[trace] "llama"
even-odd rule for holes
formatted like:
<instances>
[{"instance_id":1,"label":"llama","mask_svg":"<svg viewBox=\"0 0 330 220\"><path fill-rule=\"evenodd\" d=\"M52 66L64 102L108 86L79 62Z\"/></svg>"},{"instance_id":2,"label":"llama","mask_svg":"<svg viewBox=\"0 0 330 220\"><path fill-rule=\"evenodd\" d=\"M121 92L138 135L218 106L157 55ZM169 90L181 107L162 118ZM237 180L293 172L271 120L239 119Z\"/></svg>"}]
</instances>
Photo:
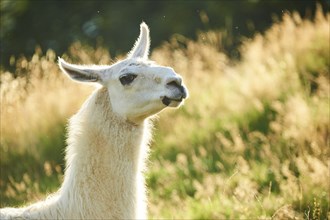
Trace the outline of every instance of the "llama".
<instances>
[{"instance_id":1,"label":"llama","mask_svg":"<svg viewBox=\"0 0 330 220\"><path fill-rule=\"evenodd\" d=\"M188 96L187 90L182 82L182 78L171 68L158 65L148 59L150 43L148 26L143 22L140 26L140 34L132 50L128 54L127 58L109 66L82 66L70 64L59 58L60 69L72 79L81 82L97 83L102 85L95 90L69 122L68 136L66 152L66 167L63 184L57 192L44 200L23 208L5 208L0 210L0 219L147 219L147 205L145 185L143 174L145 167L144 161L148 155L148 144L150 137L151 122L150 118L157 113L167 107L179 107Z\"/></svg>"}]
</instances>

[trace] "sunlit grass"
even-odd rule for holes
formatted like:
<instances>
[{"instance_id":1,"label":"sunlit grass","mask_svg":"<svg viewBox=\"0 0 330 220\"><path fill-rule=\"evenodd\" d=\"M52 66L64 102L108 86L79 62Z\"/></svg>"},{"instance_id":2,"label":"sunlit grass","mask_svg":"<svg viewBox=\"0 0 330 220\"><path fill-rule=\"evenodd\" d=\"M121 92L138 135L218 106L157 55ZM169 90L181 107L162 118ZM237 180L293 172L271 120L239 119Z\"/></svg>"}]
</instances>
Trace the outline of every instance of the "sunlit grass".
<instances>
[{"instance_id":1,"label":"sunlit grass","mask_svg":"<svg viewBox=\"0 0 330 220\"><path fill-rule=\"evenodd\" d=\"M221 51L221 32L202 33L196 42L177 35L152 53L152 59L162 64L171 66L183 76L190 92L190 97L180 110L162 112L157 122L147 176L150 218L223 219L271 218L278 219L329 219L329 132L330 98L329 15L324 16L319 8L314 21L303 20L296 14L284 15L282 22L275 24L263 34L258 34L252 39L245 40L241 52L241 60L233 62ZM56 63L56 56L51 50L43 54L38 49L32 60L21 59L15 60L17 78L13 78L11 73L1 72L1 206L20 205L43 197L58 188L62 180L63 168L63 152L67 119L77 110L92 88L73 83L61 74ZM102 48L93 49L76 43L68 51L73 62L103 64L111 62L110 55Z\"/></svg>"}]
</instances>

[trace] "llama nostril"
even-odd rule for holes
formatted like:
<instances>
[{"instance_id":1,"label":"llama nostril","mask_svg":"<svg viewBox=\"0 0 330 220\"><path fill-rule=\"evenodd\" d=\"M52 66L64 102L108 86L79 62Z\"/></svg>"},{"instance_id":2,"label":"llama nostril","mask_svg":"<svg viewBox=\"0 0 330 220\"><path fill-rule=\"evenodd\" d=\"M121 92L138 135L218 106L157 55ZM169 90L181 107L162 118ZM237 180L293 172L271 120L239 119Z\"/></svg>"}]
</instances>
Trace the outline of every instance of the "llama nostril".
<instances>
[{"instance_id":1,"label":"llama nostril","mask_svg":"<svg viewBox=\"0 0 330 220\"><path fill-rule=\"evenodd\" d=\"M172 77L168 79L166 85L178 87L180 87L182 83L182 79L179 77Z\"/></svg>"},{"instance_id":2,"label":"llama nostril","mask_svg":"<svg viewBox=\"0 0 330 220\"><path fill-rule=\"evenodd\" d=\"M181 77L172 77L174 78L170 78L167 80L166 87L169 89L178 91L180 92L176 95L180 95L183 99L187 98L188 94L186 88L183 86Z\"/></svg>"},{"instance_id":3,"label":"llama nostril","mask_svg":"<svg viewBox=\"0 0 330 220\"><path fill-rule=\"evenodd\" d=\"M169 81L166 85L169 87L173 88L177 88L181 93L183 98L186 98L187 97L187 93L185 88L182 84L182 79L178 77L174 78L173 78L170 80Z\"/></svg>"},{"instance_id":4,"label":"llama nostril","mask_svg":"<svg viewBox=\"0 0 330 220\"><path fill-rule=\"evenodd\" d=\"M172 81L166 84L169 86L180 87L181 85L176 81Z\"/></svg>"}]
</instances>

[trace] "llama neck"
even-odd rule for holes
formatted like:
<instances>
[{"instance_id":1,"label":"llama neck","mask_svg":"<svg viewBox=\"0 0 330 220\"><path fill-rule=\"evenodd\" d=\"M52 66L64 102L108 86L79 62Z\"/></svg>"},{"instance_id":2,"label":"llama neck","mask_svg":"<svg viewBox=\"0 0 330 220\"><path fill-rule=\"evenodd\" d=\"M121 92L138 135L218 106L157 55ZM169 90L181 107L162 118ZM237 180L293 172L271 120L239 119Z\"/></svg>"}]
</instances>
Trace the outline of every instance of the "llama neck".
<instances>
[{"instance_id":1,"label":"llama neck","mask_svg":"<svg viewBox=\"0 0 330 220\"><path fill-rule=\"evenodd\" d=\"M127 212L128 208L135 211L140 208L135 207L137 201L138 193L143 193L144 189L144 183L142 175L142 171L144 167L144 162L148 148L148 130L146 124L136 125L132 124L119 117L112 112L108 91L104 88L96 91L85 103L79 112L70 120L70 129L66 159L67 165L64 182L61 190L64 200L71 200L68 205L80 202L81 206L96 205L104 208L102 213L98 210L99 214L105 214L110 211L118 210L118 216L111 217L128 218L135 217L136 213L131 213ZM76 210L84 210L84 206L79 209L72 207ZM125 208L125 210L120 210L120 208Z\"/></svg>"}]
</instances>

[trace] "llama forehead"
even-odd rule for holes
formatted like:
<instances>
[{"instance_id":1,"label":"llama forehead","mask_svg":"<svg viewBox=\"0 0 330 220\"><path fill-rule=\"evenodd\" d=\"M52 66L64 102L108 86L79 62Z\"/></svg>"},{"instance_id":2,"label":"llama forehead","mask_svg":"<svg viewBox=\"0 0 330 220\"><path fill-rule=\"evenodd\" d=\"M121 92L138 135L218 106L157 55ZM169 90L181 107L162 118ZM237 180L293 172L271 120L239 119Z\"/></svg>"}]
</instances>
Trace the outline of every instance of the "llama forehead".
<instances>
[{"instance_id":1,"label":"llama forehead","mask_svg":"<svg viewBox=\"0 0 330 220\"><path fill-rule=\"evenodd\" d=\"M176 75L175 71L170 67L162 66L157 64L153 61L147 60L129 60L121 63L121 67L117 75L122 75L128 73L134 73L142 76L149 77L153 77L162 78L164 77Z\"/></svg>"},{"instance_id":2,"label":"llama forehead","mask_svg":"<svg viewBox=\"0 0 330 220\"><path fill-rule=\"evenodd\" d=\"M125 62L126 65L125 66L129 68L137 68L150 67L154 65L156 63L150 60L140 59L130 59Z\"/></svg>"},{"instance_id":3,"label":"llama forehead","mask_svg":"<svg viewBox=\"0 0 330 220\"><path fill-rule=\"evenodd\" d=\"M128 66L138 66L136 67L141 66L149 66L155 63L155 62L148 60L140 60L138 59L136 60L132 62L132 61L128 63Z\"/></svg>"}]
</instances>

